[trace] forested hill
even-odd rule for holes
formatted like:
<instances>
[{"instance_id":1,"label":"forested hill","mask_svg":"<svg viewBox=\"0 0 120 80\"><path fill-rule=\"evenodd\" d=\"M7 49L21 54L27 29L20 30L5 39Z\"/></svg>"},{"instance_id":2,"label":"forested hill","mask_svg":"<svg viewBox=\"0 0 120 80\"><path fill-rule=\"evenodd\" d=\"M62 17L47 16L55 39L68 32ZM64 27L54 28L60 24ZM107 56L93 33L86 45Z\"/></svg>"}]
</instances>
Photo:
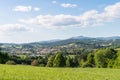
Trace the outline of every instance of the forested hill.
<instances>
[{"instance_id":1,"label":"forested hill","mask_svg":"<svg viewBox=\"0 0 120 80\"><path fill-rule=\"evenodd\" d=\"M120 37L119 36L111 37L101 37L95 38L80 36L76 37L73 37L68 39L62 40L52 40L48 41L36 42L30 43L27 45L31 44L29 45L35 45L39 44L39 45L48 47L59 46L68 44L73 43L80 43L78 42L85 44L99 44L100 46L101 42L103 44L110 44L108 43L115 44L120 44Z\"/></svg>"},{"instance_id":2,"label":"forested hill","mask_svg":"<svg viewBox=\"0 0 120 80\"><path fill-rule=\"evenodd\" d=\"M37 42L22 44L15 44L5 43L1 43L0 45L2 49L3 50L10 53L32 53L39 54L43 53L56 52L62 50L68 50L68 51L72 49L94 49L106 47L119 47L120 45L120 38L119 36L109 37L101 37L95 38L89 37L79 36L77 37L73 37L68 39L62 40L55 40L45 41Z\"/></svg>"}]
</instances>

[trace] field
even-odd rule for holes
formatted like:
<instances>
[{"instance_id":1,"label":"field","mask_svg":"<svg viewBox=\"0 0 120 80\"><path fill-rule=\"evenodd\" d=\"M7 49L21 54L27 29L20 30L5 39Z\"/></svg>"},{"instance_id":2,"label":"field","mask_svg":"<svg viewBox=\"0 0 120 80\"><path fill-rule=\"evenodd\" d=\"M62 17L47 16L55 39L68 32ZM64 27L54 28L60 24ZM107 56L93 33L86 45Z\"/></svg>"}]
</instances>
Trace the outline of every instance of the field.
<instances>
[{"instance_id":1,"label":"field","mask_svg":"<svg viewBox=\"0 0 120 80\"><path fill-rule=\"evenodd\" d=\"M37 67L30 66L14 65L16 66L12 65L0 65L0 80L120 80L120 70L118 69L105 69L89 68L53 68Z\"/></svg>"}]
</instances>

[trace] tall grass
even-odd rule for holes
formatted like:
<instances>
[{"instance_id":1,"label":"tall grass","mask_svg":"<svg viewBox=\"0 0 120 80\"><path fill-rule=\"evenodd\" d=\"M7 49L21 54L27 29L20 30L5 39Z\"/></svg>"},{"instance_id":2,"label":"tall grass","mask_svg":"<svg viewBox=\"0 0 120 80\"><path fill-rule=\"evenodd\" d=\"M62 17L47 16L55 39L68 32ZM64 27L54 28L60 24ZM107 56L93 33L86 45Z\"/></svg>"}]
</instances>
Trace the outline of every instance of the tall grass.
<instances>
[{"instance_id":1,"label":"tall grass","mask_svg":"<svg viewBox=\"0 0 120 80\"><path fill-rule=\"evenodd\" d=\"M120 70L118 69L105 69L89 68L53 68L37 67L29 66L13 65L0 65L0 80L120 80Z\"/></svg>"}]
</instances>

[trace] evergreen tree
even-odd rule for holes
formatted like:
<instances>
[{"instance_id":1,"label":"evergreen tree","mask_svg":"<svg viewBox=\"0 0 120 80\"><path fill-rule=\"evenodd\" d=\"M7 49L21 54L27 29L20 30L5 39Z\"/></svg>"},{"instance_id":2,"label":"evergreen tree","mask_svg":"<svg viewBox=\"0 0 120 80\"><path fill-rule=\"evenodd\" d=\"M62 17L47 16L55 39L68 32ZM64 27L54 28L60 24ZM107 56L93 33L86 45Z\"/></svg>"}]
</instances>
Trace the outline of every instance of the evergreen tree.
<instances>
[{"instance_id":1,"label":"evergreen tree","mask_svg":"<svg viewBox=\"0 0 120 80\"><path fill-rule=\"evenodd\" d=\"M57 53L54 60L53 65L55 67L64 67L65 65L65 59L62 53Z\"/></svg>"},{"instance_id":2,"label":"evergreen tree","mask_svg":"<svg viewBox=\"0 0 120 80\"><path fill-rule=\"evenodd\" d=\"M5 63L8 61L9 57L9 55L8 54L1 51L1 47L0 49L0 63L4 64Z\"/></svg>"},{"instance_id":3,"label":"evergreen tree","mask_svg":"<svg viewBox=\"0 0 120 80\"><path fill-rule=\"evenodd\" d=\"M83 62L82 67L94 67L95 66L94 55L91 53L89 53L87 57L87 61L85 62Z\"/></svg>"},{"instance_id":4,"label":"evergreen tree","mask_svg":"<svg viewBox=\"0 0 120 80\"><path fill-rule=\"evenodd\" d=\"M79 65L78 59L76 55L73 59L72 57L72 61L71 66L74 67L78 67Z\"/></svg>"}]
</instances>

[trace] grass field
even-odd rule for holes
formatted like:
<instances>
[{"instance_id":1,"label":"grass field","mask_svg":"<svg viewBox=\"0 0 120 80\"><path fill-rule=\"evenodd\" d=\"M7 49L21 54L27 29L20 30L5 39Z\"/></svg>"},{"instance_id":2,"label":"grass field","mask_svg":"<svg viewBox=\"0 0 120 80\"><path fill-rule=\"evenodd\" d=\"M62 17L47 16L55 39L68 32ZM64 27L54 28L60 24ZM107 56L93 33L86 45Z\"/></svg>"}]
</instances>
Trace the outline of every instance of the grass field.
<instances>
[{"instance_id":1,"label":"grass field","mask_svg":"<svg viewBox=\"0 0 120 80\"><path fill-rule=\"evenodd\" d=\"M120 80L120 70L118 69L105 69L89 68L53 68L37 67L30 66L14 65L16 66L12 65L0 65L0 80Z\"/></svg>"}]
</instances>

